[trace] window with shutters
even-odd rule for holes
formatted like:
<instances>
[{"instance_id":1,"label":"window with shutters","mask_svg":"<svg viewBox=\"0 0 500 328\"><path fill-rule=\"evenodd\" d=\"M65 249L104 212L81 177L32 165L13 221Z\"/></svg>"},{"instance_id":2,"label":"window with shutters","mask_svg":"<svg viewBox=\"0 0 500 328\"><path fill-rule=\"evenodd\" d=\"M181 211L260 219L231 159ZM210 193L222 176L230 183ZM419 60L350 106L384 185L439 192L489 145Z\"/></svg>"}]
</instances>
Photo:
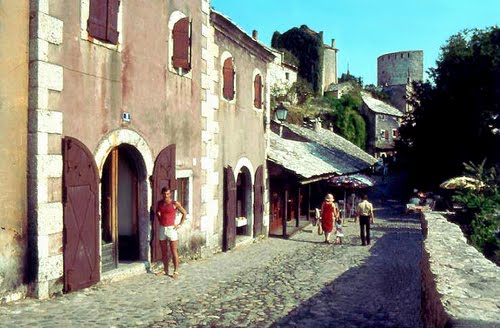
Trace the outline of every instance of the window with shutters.
<instances>
[{"instance_id":1,"label":"window with shutters","mask_svg":"<svg viewBox=\"0 0 500 328\"><path fill-rule=\"evenodd\" d=\"M394 138L398 138L399 134L397 129L393 129L392 132L392 137Z\"/></svg>"},{"instance_id":2,"label":"window with shutters","mask_svg":"<svg viewBox=\"0 0 500 328\"><path fill-rule=\"evenodd\" d=\"M191 24L187 16L177 21L173 27L172 32L172 41L173 45L172 64L175 69L182 69L184 73L191 69Z\"/></svg>"},{"instance_id":3,"label":"window with shutters","mask_svg":"<svg viewBox=\"0 0 500 328\"><path fill-rule=\"evenodd\" d=\"M177 181L177 190L175 191L176 195L175 196L175 200L179 202L185 209L188 209L190 204L189 199L189 178L185 177L187 178L178 178Z\"/></svg>"},{"instance_id":4,"label":"window with shutters","mask_svg":"<svg viewBox=\"0 0 500 328\"><path fill-rule=\"evenodd\" d=\"M235 78L235 74L232 57L228 57L230 58L225 59L223 65L223 97L227 100L233 100L235 95L235 90L234 86Z\"/></svg>"},{"instance_id":5,"label":"window with shutters","mask_svg":"<svg viewBox=\"0 0 500 328\"><path fill-rule=\"evenodd\" d=\"M116 45L118 42L119 31L118 33L118 17L120 2L119 0L90 0L89 12L87 24L87 31L89 36L102 41Z\"/></svg>"},{"instance_id":6,"label":"window with shutters","mask_svg":"<svg viewBox=\"0 0 500 328\"><path fill-rule=\"evenodd\" d=\"M384 129L381 129L380 132L380 139L382 140L386 139L386 132L388 132Z\"/></svg>"},{"instance_id":7,"label":"window with shutters","mask_svg":"<svg viewBox=\"0 0 500 328\"><path fill-rule=\"evenodd\" d=\"M192 204L193 203L192 198L192 184L193 172L190 170L176 170L177 189L174 196L176 201L177 201L185 208L189 215L193 211ZM176 212L178 216L181 212Z\"/></svg>"},{"instance_id":8,"label":"window with shutters","mask_svg":"<svg viewBox=\"0 0 500 328\"><path fill-rule=\"evenodd\" d=\"M262 79L260 74L256 74L254 80L254 108L261 109L262 109Z\"/></svg>"}]
</instances>

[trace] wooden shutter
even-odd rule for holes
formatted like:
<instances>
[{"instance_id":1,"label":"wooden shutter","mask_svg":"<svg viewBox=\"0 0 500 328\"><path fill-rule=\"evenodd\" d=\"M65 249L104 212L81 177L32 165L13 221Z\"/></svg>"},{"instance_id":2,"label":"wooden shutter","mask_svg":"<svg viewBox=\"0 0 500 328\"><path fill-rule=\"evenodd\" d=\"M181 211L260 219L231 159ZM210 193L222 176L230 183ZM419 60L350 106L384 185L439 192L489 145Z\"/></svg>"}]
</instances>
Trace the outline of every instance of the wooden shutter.
<instances>
[{"instance_id":1,"label":"wooden shutter","mask_svg":"<svg viewBox=\"0 0 500 328\"><path fill-rule=\"evenodd\" d=\"M117 26L118 20L119 0L108 0L107 3L107 39L110 43L115 44L119 43L118 42L118 30Z\"/></svg>"},{"instance_id":2,"label":"wooden shutter","mask_svg":"<svg viewBox=\"0 0 500 328\"><path fill-rule=\"evenodd\" d=\"M223 252L231 249L235 247L236 229L236 220L235 222L236 215L237 197L236 193L237 189L233 171L229 165L228 167L224 169L224 209L223 232Z\"/></svg>"},{"instance_id":3,"label":"wooden shutter","mask_svg":"<svg viewBox=\"0 0 500 328\"><path fill-rule=\"evenodd\" d=\"M258 236L263 234L263 223L264 201L264 190L263 169L263 165L260 165L257 169L255 174L254 193L254 237L258 237Z\"/></svg>"},{"instance_id":4,"label":"wooden shutter","mask_svg":"<svg viewBox=\"0 0 500 328\"><path fill-rule=\"evenodd\" d=\"M262 80L260 75L256 75L254 82L254 107L259 109L262 108Z\"/></svg>"},{"instance_id":5,"label":"wooden shutter","mask_svg":"<svg viewBox=\"0 0 500 328\"><path fill-rule=\"evenodd\" d=\"M172 60L174 68L182 68L186 70L190 70L190 50L189 52L190 44L190 23L187 17L178 21L174 26L172 31L173 35L173 53Z\"/></svg>"},{"instance_id":6,"label":"wooden shutter","mask_svg":"<svg viewBox=\"0 0 500 328\"><path fill-rule=\"evenodd\" d=\"M95 38L102 40L106 40L107 32L107 18L108 0L90 0L90 7L88 23L87 30L90 35Z\"/></svg>"},{"instance_id":7,"label":"wooden shutter","mask_svg":"<svg viewBox=\"0 0 500 328\"><path fill-rule=\"evenodd\" d=\"M71 137L64 137L63 142L63 228L64 234L63 239L64 245L63 256L64 278L64 290L68 292L77 290L91 286L100 280L99 233L99 174L92 154L84 144Z\"/></svg>"},{"instance_id":8,"label":"wooden shutter","mask_svg":"<svg viewBox=\"0 0 500 328\"><path fill-rule=\"evenodd\" d=\"M223 70L223 95L225 99L230 100L234 99L234 71L233 67L232 58L228 58L224 61Z\"/></svg>"},{"instance_id":9,"label":"wooden shutter","mask_svg":"<svg viewBox=\"0 0 500 328\"><path fill-rule=\"evenodd\" d=\"M159 223L156 216L156 206L158 201L162 199L161 190L164 186L173 191L176 189L175 166L175 159L176 147L174 143L161 151L155 161L153 172L153 198L151 219L153 219L152 228L152 262L161 260L161 250L159 244L158 234L159 228Z\"/></svg>"},{"instance_id":10,"label":"wooden shutter","mask_svg":"<svg viewBox=\"0 0 500 328\"><path fill-rule=\"evenodd\" d=\"M385 139L388 140L389 138L389 131L387 130L385 130Z\"/></svg>"}]
</instances>

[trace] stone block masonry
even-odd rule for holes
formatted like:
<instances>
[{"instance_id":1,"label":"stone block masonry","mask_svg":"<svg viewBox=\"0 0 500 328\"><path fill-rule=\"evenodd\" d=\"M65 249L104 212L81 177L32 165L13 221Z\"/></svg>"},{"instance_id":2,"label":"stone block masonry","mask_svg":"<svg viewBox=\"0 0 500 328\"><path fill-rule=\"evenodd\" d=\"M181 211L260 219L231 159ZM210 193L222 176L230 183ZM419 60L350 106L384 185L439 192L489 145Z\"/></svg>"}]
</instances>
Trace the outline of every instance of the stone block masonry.
<instances>
[{"instance_id":1,"label":"stone block masonry","mask_svg":"<svg viewBox=\"0 0 500 328\"><path fill-rule=\"evenodd\" d=\"M422 273L422 319L425 327L500 327L499 301L500 289L500 268L488 260L478 251L473 246L469 245L458 225L448 222L442 215L435 213L424 213L422 217L422 229L425 238L421 265Z\"/></svg>"},{"instance_id":2,"label":"stone block masonry","mask_svg":"<svg viewBox=\"0 0 500 328\"><path fill-rule=\"evenodd\" d=\"M63 227L62 193L54 188L61 187L63 161L60 147L62 135L63 119L62 109L56 108L49 108L49 92L59 92L63 91L64 71L63 67L52 63L49 56L51 47L59 47L63 42L63 21L49 15L49 3L45 1L32 1L30 20L29 85L30 89L28 116L28 129L29 135L28 158L32 159L28 163L28 191L30 195L28 203L28 218L30 229L30 262L33 267L30 276L32 297L41 298L46 298L55 293L62 291L61 278L63 274L62 233Z\"/></svg>"}]
</instances>

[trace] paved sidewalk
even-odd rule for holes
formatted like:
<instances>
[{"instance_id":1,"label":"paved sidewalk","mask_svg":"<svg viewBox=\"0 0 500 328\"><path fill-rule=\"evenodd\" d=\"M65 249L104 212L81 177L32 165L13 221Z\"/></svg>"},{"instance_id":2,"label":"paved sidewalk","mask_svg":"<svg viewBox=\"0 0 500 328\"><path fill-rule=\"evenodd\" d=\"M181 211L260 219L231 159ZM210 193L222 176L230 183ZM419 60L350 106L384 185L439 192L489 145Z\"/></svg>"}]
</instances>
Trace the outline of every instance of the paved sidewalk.
<instances>
[{"instance_id":1,"label":"paved sidewalk","mask_svg":"<svg viewBox=\"0 0 500 328\"><path fill-rule=\"evenodd\" d=\"M388 209L376 209L376 224L372 227L373 241L370 247L359 246L358 225L349 221L344 229L346 234L343 246L322 244L323 236L318 236L315 229L306 229L288 240L271 238L202 260L182 263L178 280L167 277L158 277L152 274L143 274L117 282L98 286L45 301L26 300L0 306L0 327L128 327L132 326L171 327L213 326L222 327L287 327L291 326L306 327L420 327L420 284L419 263L421 251L421 235L418 221L414 217L402 216L400 211Z\"/></svg>"}]
</instances>

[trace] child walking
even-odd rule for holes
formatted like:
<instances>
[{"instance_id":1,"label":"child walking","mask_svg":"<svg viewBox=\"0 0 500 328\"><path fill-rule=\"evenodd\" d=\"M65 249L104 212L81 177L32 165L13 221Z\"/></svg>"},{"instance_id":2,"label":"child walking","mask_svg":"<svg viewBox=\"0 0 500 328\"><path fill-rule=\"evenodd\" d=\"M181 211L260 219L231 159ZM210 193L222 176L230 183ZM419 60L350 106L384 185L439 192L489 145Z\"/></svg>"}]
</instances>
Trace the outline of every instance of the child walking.
<instances>
[{"instance_id":1,"label":"child walking","mask_svg":"<svg viewBox=\"0 0 500 328\"><path fill-rule=\"evenodd\" d=\"M336 244L342 244L342 237L344 237L344 235L342 225L342 220L339 218L338 217L335 223L336 233L335 245Z\"/></svg>"}]
</instances>

